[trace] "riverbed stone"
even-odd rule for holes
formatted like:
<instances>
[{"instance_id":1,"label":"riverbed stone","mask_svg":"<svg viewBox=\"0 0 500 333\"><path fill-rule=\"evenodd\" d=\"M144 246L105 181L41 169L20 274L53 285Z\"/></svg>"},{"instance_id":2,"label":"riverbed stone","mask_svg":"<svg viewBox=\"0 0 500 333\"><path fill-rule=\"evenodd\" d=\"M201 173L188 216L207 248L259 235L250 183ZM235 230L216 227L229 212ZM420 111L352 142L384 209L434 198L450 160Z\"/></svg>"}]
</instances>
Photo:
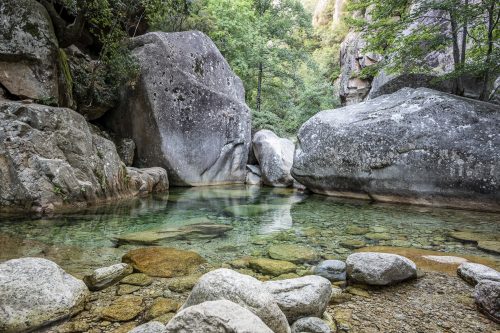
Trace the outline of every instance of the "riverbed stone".
<instances>
[{"instance_id":1,"label":"riverbed stone","mask_svg":"<svg viewBox=\"0 0 500 333\"><path fill-rule=\"evenodd\" d=\"M282 260L292 262L297 264L302 263L309 262L313 262L317 260L318 256L314 249L310 248L310 247L292 244L278 244L268 247L268 253L270 258L278 260Z\"/></svg>"},{"instance_id":2,"label":"riverbed stone","mask_svg":"<svg viewBox=\"0 0 500 333\"><path fill-rule=\"evenodd\" d=\"M129 332L130 333L165 333L165 326L163 323L156 321L151 321L149 322L136 327Z\"/></svg>"},{"instance_id":3,"label":"riverbed stone","mask_svg":"<svg viewBox=\"0 0 500 333\"><path fill-rule=\"evenodd\" d=\"M160 166L167 170L171 183L178 186L196 186L235 183L245 183L246 167L251 138L250 133L251 125L250 110L245 103L245 94L242 82L232 71L229 65L210 38L198 31L168 32L151 32L132 39L129 44L133 57L137 60L140 70L139 80L134 88L124 92L120 107L107 113L104 122L116 133L122 137L132 138L136 144L135 165L142 167Z\"/></svg>"},{"instance_id":4,"label":"riverbed stone","mask_svg":"<svg viewBox=\"0 0 500 333\"><path fill-rule=\"evenodd\" d=\"M145 320L151 320L162 316L169 313L173 312L175 313L180 306L179 301L173 299L160 297L154 300L151 306L147 311L145 315Z\"/></svg>"},{"instance_id":5,"label":"riverbed stone","mask_svg":"<svg viewBox=\"0 0 500 333\"><path fill-rule=\"evenodd\" d=\"M484 265L480 264L467 262L460 265L457 270L457 274L463 279L474 286L482 280L500 281L500 272L494 269Z\"/></svg>"},{"instance_id":6,"label":"riverbed stone","mask_svg":"<svg viewBox=\"0 0 500 333\"><path fill-rule=\"evenodd\" d=\"M232 270L221 268L205 274L200 279L192 291L182 308L185 309L204 302L220 300L228 300L236 303L251 311L256 315L273 331L277 333L288 333L290 329L285 316L278 306L274 298L260 281L250 276L241 274Z\"/></svg>"},{"instance_id":7,"label":"riverbed stone","mask_svg":"<svg viewBox=\"0 0 500 333\"><path fill-rule=\"evenodd\" d=\"M346 281L346 266L345 262L338 260L326 260L319 263L314 269L314 274L321 276L327 279L332 282L339 281Z\"/></svg>"},{"instance_id":8,"label":"riverbed stone","mask_svg":"<svg viewBox=\"0 0 500 333\"><path fill-rule=\"evenodd\" d=\"M350 225L349 227L348 225L345 232L348 234L353 235L363 235L369 233L370 229L365 227L362 227L354 225Z\"/></svg>"},{"instance_id":9,"label":"riverbed stone","mask_svg":"<svg viewBox=\"0 0 500 333\"><path fill-rule=\"evenodd\" d=\"M143 310L143 298L139 296L128 295L124 295L116 299L112 304L107 307L103 308L101 312L101 317L106 320L111 321L128 321L133 319L137 317Z\"/></svg>"},{"instance_id":10,"label":"riverbed stone","mask_svg":"<svg viewBox=\"0 0 500 333\"><path fill-rule=\"evenodd\" d=\"M200 279L201 275L197 274L193 275L191 275L183 277L180 277L176 278L169 282L168 286L169 290L180 293L182 293L193 289L199 279Z\"/></svg>"},{"instance_id":11,"label":"riverbed stone","mask_svg":"<svg viewBox=\"0 0 500 333\"><path fill-rule=\"evenodd\" d=\"M90 293L83 281L79 280L68 274L54 262L40 258L22 258L10 260L0 264L0 310L0 332L10 333L33 330L46 324L72 316L83 309L85 301Z\"/></svg>"},{"instance_id":12,"label":"riverbed stone","mask_svg":"<svg viewBox=\"0 0 500 333\"><path fill-rule=\"evenodd\" d=\"M134 273L127 276L120 281L120 283L138 286L146 286L151 284L153 280L152 279L152 278L147 275L143 273Z\"/></svg>"},{"instance_id":13,"label":"riverbed stone","mask_svg":"<svg viewBox=\"0 0 500 333\"><path fill-rule=\"evenodd\" d=\"M497 169L500 164L500 141L497 134L500 123L500 114L496 105L452 95L425 88L404 88L392 94L381 96L366 102L317 113L300 128L291 175L313 192L329 195L368 199L378 201L447 206L473 209L498 210L500 203L500 192L498 188L500 173Z\"/></svg>"},{"instance_id":14,"label":"riverbed stone","mask_svg":"<svg viewBox=\"0 0 500 333\"><path fill-rule=\"evenodd\" d=\"M116 292L116 294L120 296L123 295L131 294L141 289L141 287L139 286L124 284L120 284Z\"/></svg>"},{"instance_id":15,"label":"riverbed stone","mask_svg":"<svg viewBox=\"0 0 500 333\"><path fill-rule=\"evenodd\" d=\"M340 245L343 247L350 249L356 249L361 248L366 246L366 244L364 241L360 240L351 239L347 239L342 241L341 240Z\"/></svg>"},{"instance_id":16,"label":"riverbed stone","mask_svg":"<svg viewBox=\"0 0 500 333\"><path fill-rule=\"evenodd\" d=\"M288 187L293 185L293 179L290 174L290 170L293 162L293 155L295 147L292 141L288 139L278 137L276 134L269 130L263 129L254 134L252 142L253 150L258 161L262 175L262 180L265 185L280 187Z\"/></svg>"},{"instance_id":17,"label":"riverbed stone","mask_svg":"<svg viewBox=\"0 0 500 333\"><path fill-rule=\"evenodd\" d=\"M486 314L489 318L498 323L500 323L500 281L482 280L475 286L474 295L475 301L481 311Z\"/></svg>"},{"instance_id":18,"label":"riverbed stone","mask_svg":"<svg viewBox=\"0 0 500 333\"><path fill-rule=\"evenodd\" d=\"M298 267L294 264L290 262L281 260L277 260L265 258L253 258L249 260L249 267L254 270L263 274L267 274L273 276L277 276L288 273L295 273Z\"/></svg>"},{"instance_id":19,"label":"riverbed stone","mask_svg":"<svg viewBox=\"0 0 500 333\"><path fill-rule=\"evenodd\" d=\"M496 241L493 240L489 241L479 241L478 244L478 248L484 251L489 252L496 254L500 254L500 241Z\"/></svg>"},{"instance_id":20,"label":"riverbed stone","mask_svg":"<svg viewBox=\"0 0 500 333\"><path fill-rule=\"evenodd\" d=\"M171 333L182 333L186 332L195 333L211 333L222 332L245 333L273 333L273 331L257 316L246 308L227 300L217 300L204 302L187 308L178 313L166 326L166 332ZM290 332L289 326L285 332Z\"/></svg>"},{"instance_id":21,"label":"riverbed stone","mask_svg":"<svg viewBox=\"0 0 500 333\"><path fill-rule=\"evenodd\" d=\"M302 317L306 317L310 316L317 317L321 317L326 309L331 297L332 290L331 283L326 279L320 276L310 275L301 278L264 282L264 286L273 296L290 323L292 323Z\"/></svg>"},{"instance_id":22,"label":"riverbed stone","mask_svg":"<svg viewBox=\"0 0 500 333\"><path fill-rule=\"evenodd\" d=\"M291 333L332 333L332 331L328 324L325 323L322 319L315 317L305 317L299 319L292 324L291 329Z\"/></svg>"},{"instance_id":23,"label":"riverbed stone","mask_svg":"<svg viewBox=\"0 0 500 333\"><path fill-rule=\"evenodd\" d=\"M148 247L131 250L122 257L122 261L130 264L138 271L154 277L164 277L168 278L187 275L193 272L202 264L206 262L200 255L195 252L163 247Z\"/></svg>"},{"instance_id":24,"label":"riverbed stone","mask_svg":"<svg viewBox=\"0 0 500 333\"><path fill-rule=\"evenodd\" d=\"M90 290L94 291L103 289L116 283L126 276L132 273L133 269L130 265L122 263L106 267L100 268L95 270L92 274L85 276L83 280L86 284Z\"/></svg>"},{"instance_id":25,"label":"riverbed stone","mask_svg":"<svg viewBox=\"0 0 500 333\"><path fill-rule=\"evenodd\" d=\"M368 252L350 254L346 261L348 278L354 281L371 285L385 285L392 284L416 277L417 271L416 266L414 262L402 256L393 254Z\"/></svg>"}]
</instances>

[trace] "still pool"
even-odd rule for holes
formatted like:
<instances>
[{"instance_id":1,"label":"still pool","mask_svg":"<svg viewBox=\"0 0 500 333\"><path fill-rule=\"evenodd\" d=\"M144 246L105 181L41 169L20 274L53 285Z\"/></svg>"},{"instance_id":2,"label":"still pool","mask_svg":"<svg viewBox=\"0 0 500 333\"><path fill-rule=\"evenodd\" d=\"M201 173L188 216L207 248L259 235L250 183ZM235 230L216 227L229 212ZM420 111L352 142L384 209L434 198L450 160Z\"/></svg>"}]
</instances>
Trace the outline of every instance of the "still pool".
<instances>
[{"instance_id":1,"label":"still pool","mask_svg":"<svg viewBox=\"0 0 500 333\"><path fill-rule=\"evenodd\" d=\"M343 258L359 247L379 246L421 249L484 257L499 263L500 257L496 250L500 241L500 214L481 212L400 205L375 204L364 201L346 200L299 192L289 189L231 186L227 187L176 188L167 193L93 208L81 212L48 218L0 217L0 261L23 256L42 256L55 261L73 274L80 275L90 269L119 262L122 255L131 248L152 245L161 245L197 251L210 262L221 263L245 256L266 256L268 247L275 244L305 245L311 247L324 258ZM481 249L477 243L486 240L494 249Z\"/></svg>"}]
</instances>

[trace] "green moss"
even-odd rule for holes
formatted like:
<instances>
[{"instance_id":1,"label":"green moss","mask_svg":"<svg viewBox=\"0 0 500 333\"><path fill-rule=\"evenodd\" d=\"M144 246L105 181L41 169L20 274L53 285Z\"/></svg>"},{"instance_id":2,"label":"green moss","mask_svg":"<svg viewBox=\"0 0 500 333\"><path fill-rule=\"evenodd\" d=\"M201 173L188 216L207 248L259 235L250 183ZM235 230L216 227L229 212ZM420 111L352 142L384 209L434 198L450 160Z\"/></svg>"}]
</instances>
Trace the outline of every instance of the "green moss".
<instances>
[{"instance_id":1,"label":"green moss","mask_svg":"<svg viewBox=\"0 0 500 333\"><path fill-rule=\"evenodd\" d=\"M69 100L73 101L73 81L67 55L63 49L59 48L58 50L59 56L59 67L62 75L63 75L65 83L65 87L67 90L64 96L68 96Z\"/></svg>"}]
</instances>

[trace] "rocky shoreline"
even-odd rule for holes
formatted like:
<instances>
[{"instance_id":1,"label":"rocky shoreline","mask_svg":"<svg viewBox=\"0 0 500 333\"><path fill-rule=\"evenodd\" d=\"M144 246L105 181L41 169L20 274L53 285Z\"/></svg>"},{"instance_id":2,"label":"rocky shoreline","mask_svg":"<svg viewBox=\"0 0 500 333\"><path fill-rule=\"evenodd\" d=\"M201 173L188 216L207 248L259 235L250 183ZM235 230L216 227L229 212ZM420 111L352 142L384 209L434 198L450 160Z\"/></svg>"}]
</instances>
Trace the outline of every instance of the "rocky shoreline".
<instances>
[{"instance_id":1,"label":"rocky shoreline","mask_svg":"<svg viewBox=\"0 0 500 333\"><path fill-rule=\"evenodd\" d=\"M414 262L400 255L375 252L360 252L350 255L345 262L337 260L319 261L306 252L270 251L271 258L244 258L218 265L209 264L195 252L159 247L148 247L130 251L123 258L123 263L99 269L79 280L62 271L57 265L47 259L25 258L10 260L0 265L0 305L8 311L1 314L2 332L17 332L36 329L40 332L68 333L73 332L111 333L132 332L207 332L216 328L238 332L401 332L419 332L424 328L434 332L493 332L499 329L500 310L497 302L500 291L500 273L492 268L447 256L432 258L443 265L452 265L459 273L442 273L423 267L425 271L419 270ZM306 262L318 263L310 267Z\"/></svg>"}]
</instances>

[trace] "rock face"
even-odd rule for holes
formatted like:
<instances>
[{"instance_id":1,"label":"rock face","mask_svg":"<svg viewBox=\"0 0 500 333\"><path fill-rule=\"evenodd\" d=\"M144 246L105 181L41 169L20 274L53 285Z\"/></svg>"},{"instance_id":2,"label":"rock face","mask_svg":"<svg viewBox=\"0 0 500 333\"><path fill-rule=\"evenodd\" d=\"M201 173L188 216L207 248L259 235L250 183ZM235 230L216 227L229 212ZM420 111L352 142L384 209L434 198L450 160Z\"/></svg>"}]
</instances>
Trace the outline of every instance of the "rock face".
<instances>
[{"instance_id":1,"label":"rock face","mask_svg":"<svg viewBox=\"0 0 500 333\"><path fill-rule=\"evenodd\" d=\"M330 327L324 322L320 319L316 317L306 317L300 319L293 323L291 327L291 333L331 333L332 331Z\"/></svg>"},{"instance_id":2,"label":"rock face","mask_svg":"<svg viewBox=\"0 0 500 333\"><path fill-rule=\"evenodd\" d=\"M52 22L45 8L38 2L34 0L3 0L0 5L0 84L7 89L10 94L23 98L49 100L58 101L58 43L52 26Z\"/></svg>"},{"instance_id":3,"label":"rock face","mask_svg":"<svg viewBox=\"0 0 500 333\"><path fill-rule=\"evenodd\" d=\"M166 171L160 168L144 169L128 169L120 160L113 143L94 132L82 116L76 112L69 109L44 106L36 104L24 104L16 102L0 101L0 207L5 210L47 212L73 206L81 207L90 203L151 192L168 190L168 181Z\"/></svg>"},{"instance_id":4,"label":"rock face","mask_svg":"<svg viewBox=\"0 0 500 333\"><path fill-rule=\"evenodd\" d=\"M292 141L279 137L271 131L267 130L260 130L253 136L253 149L256 157L259 163L262 176L262 180L265 185L280 187L288 187L293 185L293 179L290 174L290 170L293 162L293 155L295 147Z\"/></svg>"},{"instance_id":5,"label":"rock face","mask_svg":"<svg viewBox=\"0 0 500 333\"><path fill-rule=\"evenodd\" d=\"M348 278L357 282L373 285L387 285L399 282L415 277L417 273L416 266L414 262L402 256L393 254L368 252L350 254L346 261Z\"/></svg>"},{"instance_id":6,"label":"rock face","mask_svg":"<svg viewBox=\"0 0 500 333\"><path fill-rule=\"evenodd\" d=\"M23 258L11 260L0 264L0 331L7 333L32 330L47 324L70 316L83 309L84 303L89 291L83 282L66 273L56 264L48 260L39 258Z\"/></svg>"},{"instance_id":7,"label":"rock face","mask_svg":"<svg viewBox=\"0 0 500 333\"><path fill-rule=\"evenodd\" d=\"M95 270L92 274L85 276L83 280L90 290L100 290L112 285L116 283L126 276L132 273L133 269L130 265L121 263L122 264L117 264L107 267L100 268Z\"/></svg>"},{"instance_id":8,"label":"rock face","mask_svg":"<svg viewBox=\"0 0 500 333\"><path fill-rule=\"evenodd\" d=\"M267 290L272 294L281 310L284 312L289 322L292 323L302 317L321 317L326 309L332 292L331 283L323 277L311 275L299 278L275 281L269 281L264 283Z\"/></svg>"},{"instance_id":9,"label":"rock face","mask_svg":"<svg viewBox=\"0 0 500 333\"><path fill-rule=\"evenodd\" d=\"M496 281L500 282L500 272L497 271L487 266L481 264L471 263L467 262L460 265L457 270L458 275L470 284L475 285L483 280L489 280Z\"/></svg>"},{"instance_id":10,"label":"rock face","mask_svg":"<svg viewBox=\"0 0 500 333\"><path fill-rule=\"evenodd\" d=\"M175 33L149 33L132 40L132 53L138 61L141 69L140 79L135 90L125 93L121 107L105 116L108 126L121 137L132 138L136 144L137 152L135 163L141 167L161 166L167 169L170 181L175 185L185 186L207 185L231 183L244 183L246 175L245 169L250 143L250 112L244 101L244 89L241 81L231 70L228 64L210 39L200 32L191 31Z\"/></svg>"},{"instance_id":11,"label":"rock face","mask_svg":"<svg viewBox=\"0 0 500 333\"><path fill-rule=\"evenodd\" d=\"M337 260L325 260L320 263L316 266L314 270L314 274L321 276L333 282L338 281L346 281L346 265L343 261Z\"/></svg>"},{"instance_id":12,"label":"rock face","mask_svg":"<svg viewBox=\"0 0 500 333\"><path fill-rule=\"evenodd\" d=\"M500 281L481 280L476 286L474 292L474 296L476 303L481 310L490 318L495 322L500 323Z\"/></svg>"},{"instance_id":13,"label":"rock face","mask_svg":"<svg viewBox=\"0 0 500 333\"><path fill-rule=\"evenodd\" d=\"M134 268L136 270L151 276L162 277L168 278L173 277L188 275L198 268L202 264L206 262L197 252L180 250L174 248L158 247L146 247L132 250L125 254L122 259L123 262L131 264Z\"/></svg>"},{"instance_id":14,"label":"rock face","mask_svg":"<svg viewBox=\"0 0 500 333\"><path fill-rule=\"evenodd\" d=\"M184 309L208 301L227 300L234 302L249 310L260 318L273 332L280 333L290 332L286 317L279 308L273 297L266 289L262 283L253 277L247 276L228 269L218 269L204 275L198 282L183 306Z\"/></svg>"},{"instance_id":15,"label":"rock face","mask_svg":"<svg viewBox=\"0 0 500 333\"><path fill-rule=\"evenodd\" d=\"M180 312L167 324L165 332L172 333L218 333L222 332L245 333L274 333L271 329L263 323L261 319L247 309L237 304L227 300L218 300L216 301L209 301L189 307Z\"/></svg>"},{"instance_id":16,"label":"rock face","mask_svg":"<svg viewBox=\"0 0 500 333\"><path fill-rule=\"evenodd\" d=\"M328 195L354 197L389 202L401 202L442 206L458 206L462 208L487 209L499 210L500 197L499 185L500 181L500 137L498 133L500 118L496 105L458 97L424 88L414 89L406 88L390 95L385 95L367 102L338 109L320 112L305 123L297 134L300 144L296 149L292 174L296 179L312 191Z\"/></svg>"}]
</instances>

